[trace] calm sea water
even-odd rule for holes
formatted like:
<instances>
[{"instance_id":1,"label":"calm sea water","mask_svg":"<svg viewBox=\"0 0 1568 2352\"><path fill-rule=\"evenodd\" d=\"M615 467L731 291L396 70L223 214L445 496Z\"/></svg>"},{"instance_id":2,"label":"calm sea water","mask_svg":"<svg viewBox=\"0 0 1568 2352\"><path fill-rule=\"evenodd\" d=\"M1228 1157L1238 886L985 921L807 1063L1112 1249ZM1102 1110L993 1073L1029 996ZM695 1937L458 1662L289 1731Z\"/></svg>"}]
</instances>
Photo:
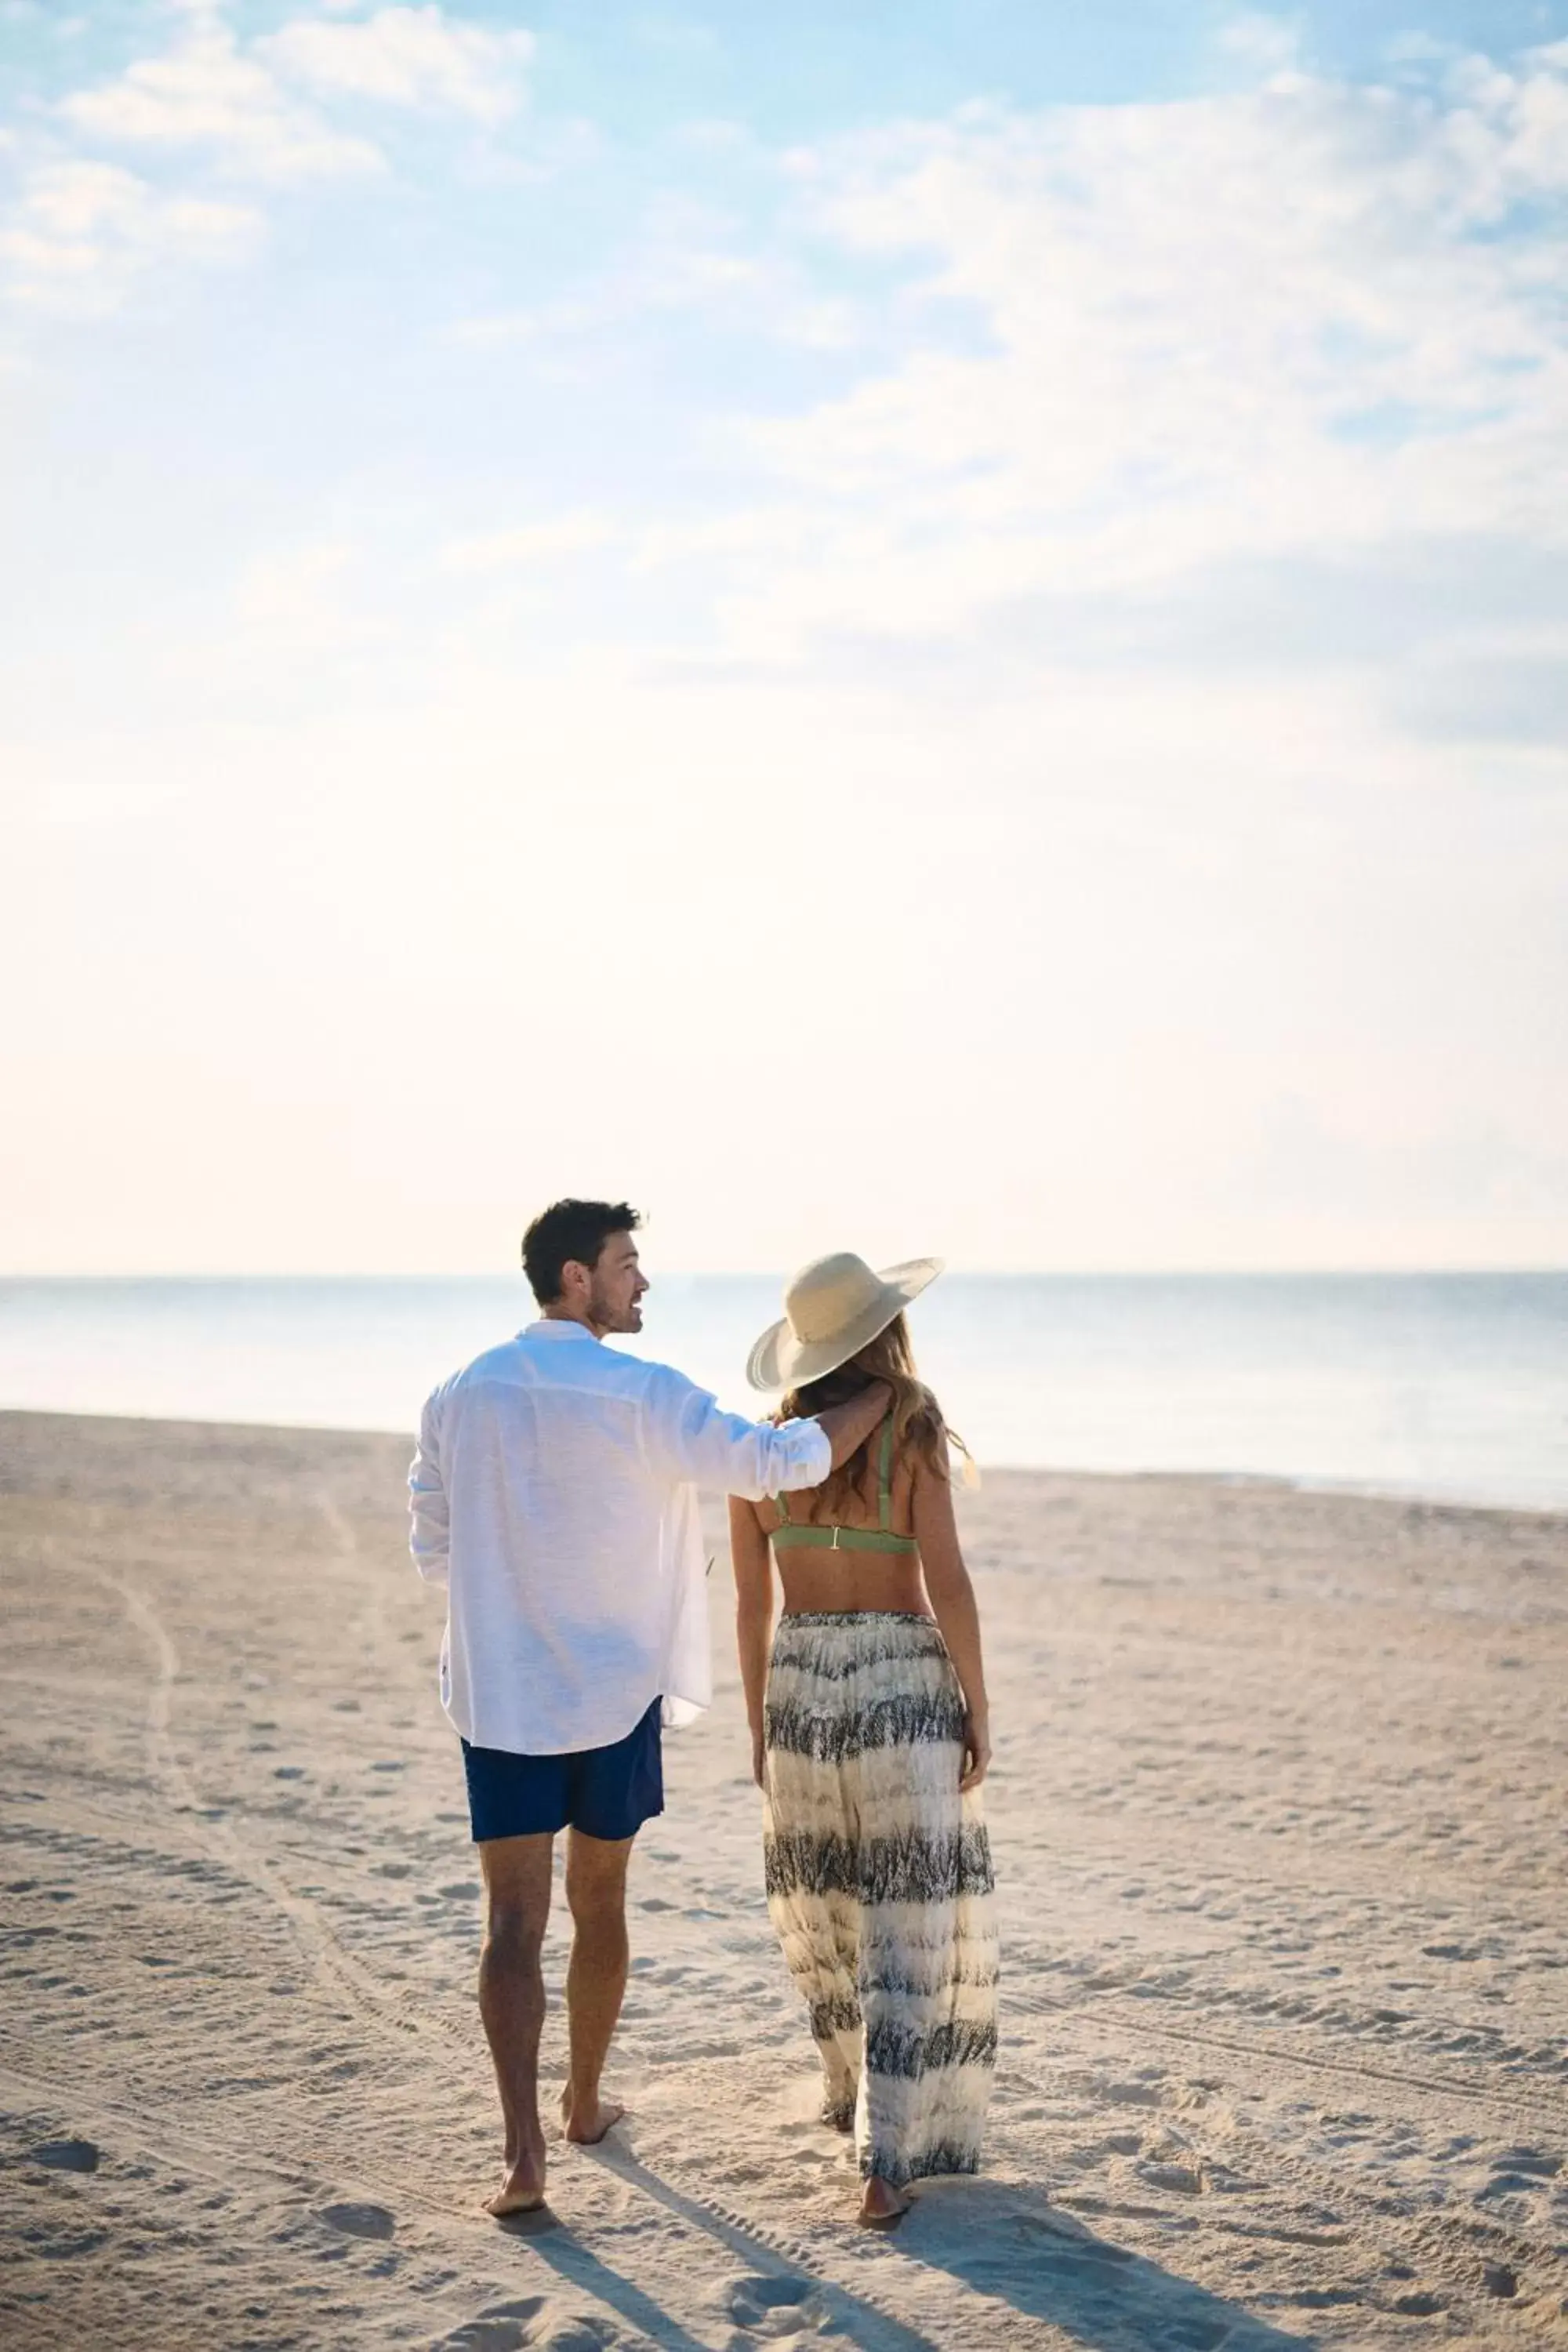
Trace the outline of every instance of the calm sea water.
<instances>
[{"instance_id":1,"label":"calm sea water","mask_svg":"<svg viewBox=\"0 0 1568 2352\"><path fill-rule=\"evenodd\" d=\"M946 1275L913 1309L922 1370L982 1462L1093 1470L1216 1470L1489 1503L1568 1508L1568 1272L1535 1275ZM0 1406L365 1430L408 1430L434 1381L532 1317L521 1278L248 1282L0 1282ZM749 1404L741 1371L750 1342L778 1310L778 1281L751 1275L663 1275L650 1292L639 1349L684 1368L730 1404Z\"/></svg>"},{"instance_id":2,"label":"calm sea water","mask_svg":"<svg viewBox=\"0 0 1568 2352\"><path fill-rule=\"evenodd\" d=\"M920 1301L911 1318L923 1370L983 1463L1115 1471L1163 1469L1280 1475L1303 1481L1548 1508L1568 1507L1568 1273L1377 1276L945 1276ZM0 1407L407 1432L428 1389L450 1370L532 1318L521 1279L0 1281ZM637 1349L677 1363L733 1406L748 1404L741 1369L751 1340L778 1313L779 1283L764 1276L664 1276L655 1282Z\"/></svg>"}]
</instances>

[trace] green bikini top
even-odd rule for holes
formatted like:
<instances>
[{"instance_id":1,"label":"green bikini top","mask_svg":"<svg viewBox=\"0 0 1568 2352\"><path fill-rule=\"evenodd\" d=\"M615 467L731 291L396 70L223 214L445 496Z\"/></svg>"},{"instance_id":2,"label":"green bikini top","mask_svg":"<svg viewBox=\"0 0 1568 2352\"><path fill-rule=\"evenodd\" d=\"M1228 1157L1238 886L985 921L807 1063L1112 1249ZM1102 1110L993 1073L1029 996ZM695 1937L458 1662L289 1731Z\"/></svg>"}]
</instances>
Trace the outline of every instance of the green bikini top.
<instances>
[{"instance_id":1,"label":"green bikini top","mask_svg":"<svg viewBox=\"0 0 1568 2352\"><path fill-rule=\"evenodd\" d=\"M839 1549L861 1549L910 1553L919 1549L916 1538L894 1533L891 1528L891 1476L893 1423L890 1413L883 1424L879 1463L879 1525L877 1529L830 1524L792 1523L789 1518L787 1496L782 1493L775 1498L781 1513L781 1524L771 1538L775 1548L809 1547Z\"/></svg>"}]
</instances>

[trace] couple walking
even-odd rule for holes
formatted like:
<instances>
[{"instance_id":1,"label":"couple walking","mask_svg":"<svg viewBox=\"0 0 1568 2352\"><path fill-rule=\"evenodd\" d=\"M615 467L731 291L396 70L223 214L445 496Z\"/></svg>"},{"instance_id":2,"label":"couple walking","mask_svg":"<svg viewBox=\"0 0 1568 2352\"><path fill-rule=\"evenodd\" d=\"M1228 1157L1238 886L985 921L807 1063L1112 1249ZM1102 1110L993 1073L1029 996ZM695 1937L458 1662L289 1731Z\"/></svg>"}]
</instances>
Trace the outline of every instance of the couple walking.
<instances>
[{"instance_id":1,"label":"couple walking","mask_svg":"<svg viewBox=\"0 0 1568 2352\"><path fill-rule=\"evenodd\" d=\"M916 1374L902 1309L941 1269L930 1259L877 1274L847 1254L806 1267L785 1291L786 1315L757 1341L747 1368L753 1387L786 1393L772 1422L731 1416L679 1372L601 1344L643 1328L636 1212L625 1203L560 1201L529 1226L522 1259L542 1318L437 1388L426 1405L411 1478L412 1550L422 1574L448 1586L441 1699L459 1735L487 1902L479 2000L507 2131L503 2179L488 2209L500 2216L543 2202L546 2162L536 2079L544 2001L540 1956L551 1903L553 1835L568 1831L564 1891L574 1926L566 1981L570 2070L560 2109L567 2139L597 2142L622 2115L600 2085L626 1980L626 1873L637 1828L662 1810L661 1727L690 1722L710 1698L706 1580L696 1489L729 1493L741 1666L760 1790L768 1906L823 2064L825 2122L855 2134L866 2223L896 2223L914 2179L976 2168L994 2060L996 1957L989 1851L977 1793L990 1754L978 1618L953 1520L945 1425ZM784 1610L773 1633L775 1565Z\"/></svg>"}]
</instances>

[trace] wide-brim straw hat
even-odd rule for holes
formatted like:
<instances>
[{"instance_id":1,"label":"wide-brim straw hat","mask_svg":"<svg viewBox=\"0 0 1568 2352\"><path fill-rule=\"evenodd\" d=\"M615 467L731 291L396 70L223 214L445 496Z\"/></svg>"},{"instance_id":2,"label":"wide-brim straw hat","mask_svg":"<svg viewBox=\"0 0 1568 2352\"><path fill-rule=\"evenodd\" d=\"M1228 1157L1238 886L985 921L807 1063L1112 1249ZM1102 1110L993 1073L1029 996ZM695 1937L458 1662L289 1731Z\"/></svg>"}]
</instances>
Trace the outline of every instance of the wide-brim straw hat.
<instances>
[{"instance_id":1,"label":"wide-brim straw hat","mask_svg":"<svg viewBox=\"0 0 1568 2352\"><path fill-rule=\"evenodd\" d=\"M837 1369L878 1336L942 1270L942 1259L921 1257L875 1272L856 1254L845 1252L818 1258L798 1271L784 1288L785 1316L765 1331L752 1349L747 1364L747 1381L759 1391L775 1391L803 1385Z\"/></svg>"}]
</instances>

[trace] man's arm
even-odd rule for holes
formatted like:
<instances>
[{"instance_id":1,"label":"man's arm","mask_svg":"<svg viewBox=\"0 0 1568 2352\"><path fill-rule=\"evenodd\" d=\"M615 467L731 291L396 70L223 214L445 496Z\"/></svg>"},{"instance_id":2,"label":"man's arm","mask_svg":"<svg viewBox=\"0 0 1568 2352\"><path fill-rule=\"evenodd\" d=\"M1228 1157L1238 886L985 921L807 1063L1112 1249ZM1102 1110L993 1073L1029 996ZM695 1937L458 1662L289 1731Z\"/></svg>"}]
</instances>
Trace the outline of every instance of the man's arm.
<instances>
[{"instance_id":1,"label":"man's arm","mask_svg":"<svg viewBox=\"0 0 1568 2352\"><path fill-rule=\"evenodd\" d=\"M815 1417L832 1447L831 1467L836 1470L850 1458L887 1415L892 1402L892 1391L888 1384L878 1380L847 1403L827 1409Z\"/></svg>"},{"instance_id":2,"label":"man's arm","mask_svg":"<svg viewBox=\"0 0 1568 2352\"><path fill-rule=\"evenodd\" d=\"M861 1444L888 1409L891 1392L879 1383L871 1392L817 1418L777 1423L752 1422L721 1410L713 1398L668 1367L654 1367L648 1394L649 1443L662 1467L673 1476L753 1500L818 1485Z\"/></svg>"},{"instance_id":3,"label":"man's arm","mask_svg":"<svg viewBox=\"0 0 1568 2352\"><path fill-rule=\"evenodd\" d=\"M431 1581L446 1584L448 1577L449 1507L438 1464L438 1419L435 1396L424 1407L417 1446L408 1475L410 1494L410 1549L420 1575Z\"/></svg>"}]
</instances>

